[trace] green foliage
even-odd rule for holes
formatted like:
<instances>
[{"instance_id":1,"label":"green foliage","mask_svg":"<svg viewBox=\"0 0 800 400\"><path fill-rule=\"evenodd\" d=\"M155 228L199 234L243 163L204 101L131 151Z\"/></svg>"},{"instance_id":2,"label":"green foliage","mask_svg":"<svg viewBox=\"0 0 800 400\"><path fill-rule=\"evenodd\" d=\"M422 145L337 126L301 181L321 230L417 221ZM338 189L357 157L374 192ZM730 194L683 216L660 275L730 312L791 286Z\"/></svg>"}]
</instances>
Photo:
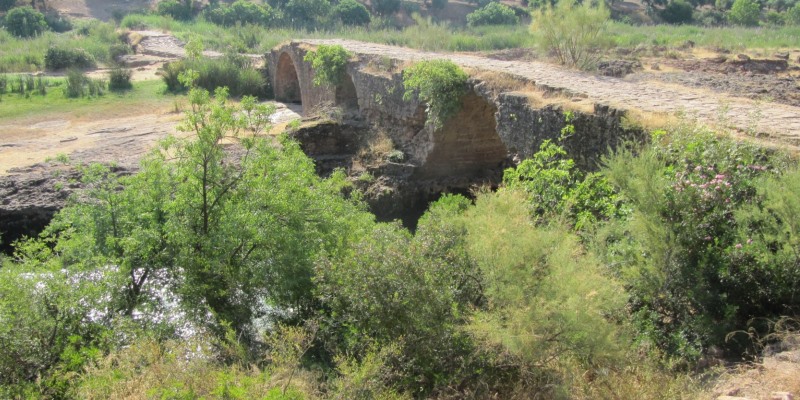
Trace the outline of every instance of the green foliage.
<instances>
[{"instance_id":1,"label":"green foliage","mask_svg":"<svg viewBox=\"0 0 800 400\"><path fill-rule=\"evenodd\" d=\"M465 338L456 327L472 306L478 305L481 299L480 288L480 274L464 251L464 229L458 224L450 224L452 216L461 211L448 197L442 207L434 206L420 222L417 234L412 237L408 232L396 225L378 225L339 260L330 258L319 264L317 273L321 296L330 312L325 325L331 328L328 334L341 352L348 354L369 355L371 342L385 345L397 343L400 354L394 359L403 363L401 380L409 389L429 391L449 374L457 371L459 354L467 351Z\"/></svg>"},{"instance_id":2,"label":"green foliage","mask_svg":"<svg viewBox=\"0 0 800 400\"><path fill-rule=\"evenodd\" d=\"M116 63L119 61L120 57L133 53L133 49L130 45L121 43L117 43L110 46L108 51L109 55L109 61Z\"/></svg>"},{"instance_id":3,"label":"green foliage","mask_svg":"<svg viewBox=\"0 0 800 400\"><path fill-rule=\"evenodd\" d=\"M409 100L416 96L427 105L428 122L439 128L445 120L457 112L461 105L461 99L467 89L466 83L468 76L458 65L448 60L430 60L417 63L403 71L404 99Z\"/></svg>"},{"instance_id":4,"label":"green foliage","mask_svg":"<svg viewBox=\"0 0 800 400\"><path fill-rule=\"evenodd\" d=\"M109 77L108 88L113 91L126 90L132 89L131 76L132 78L132 70L120 68L116 68L109 71Z\"/></svg>"},{"instance_id":5,"label":"green foliage","mask_svg":"<svg viewBox=\"0 0 800 400\"><path fill-rule=\"evenodd\" d=\"M462 217L468 233L467 252L477 263L484 277L483 287L488 307L471 318L468 330L497 353L510 355L511 359L505 362L516 366L520 372L517 389L527 392L538 392L545 398L559 398L558 378L552 377L549 384L542 384L537 377L548 371L558 374L558 366L574 362L577 366L574 373L592 374L620 363L625 358L622 350L626 344L624 328L605 318L623 306L625 298L620 284L604 274L602 264L591 255L583 252L576 236L557 226L536 226L531 224L525 195L511 190L492 195L479 196L474 207L468 210ZM570 384L565 383L563 390L570 390Z\"/></svg>"},{"instance_id":6,"label":"green foliage","mask_svg":"<svg viewBox=\"0 0 800 400\"><path fill-rule=\"evenodd\" d=\"M467 15L468 26L495 25L510 25L519 23L519 19L511 8L499 2L491 2L483 7Z\"/></svg>"},{"instance_id":7,"label":"green foliage","mask_svg":"<svg viewBox=\"0 0 800 400\"><path fill-rule=\"evenodd\" d=\"M800 3L796 3L793 7L786 11L785 16L785 20L787 25L792 25L796 26L800 25Z\"/></svg>"},{"instance_id":8,"label":"green foliage","mask_svg":"<svg viewBox=\"0 0 800 400\"><path fill-rule=\"evenodd\" d=\"M28 38L40 35L49 28L42 13L28 6L24 7L17 7L12 9L6 14L5 21L5 27L8 32L15 36L22 38Z\"/></svg>"},{"instance_id":9,"label":"green foliage","mask_svg":"<svg viewBox=\"0 0 800 400\"><path fill-rule=\"evenodd\" d=\"M604 239L609 263L618 265L630 288L632 310L643 341L653 343L669 355L692 361L711 345L727 348L737 354L745 350L749 340L740 336L733 341L724 340L729 332L747 328L748 321L755 317L769 318L781 315L797 305L792 298L795 282L800 276L787 258L775 252L777 241L767 239L767 232L783 229L787 221L769 218L754 210L764 210L761 176L769 176L785 167L780 157L769 157L764 150L704 132L684 131L658 139L655 144L635 156L623 150L608 160L604 172L626 198L633 211L630 217L611 227ZM785 182L787 193L793 193L791 179ZM755 326L756 331L762 331L763 327Z\"/></svg>"},{"instance_id":10,"label":"green foliage","mask_svg":"<svg viewBox=\"0 0 800 400\"><path fill-rule=\"evenodd\" d=\"M595 173L586 174L575 167L574 161L569 159L564 149L550 140L545 140L538 151L530 158L522 161L517 167L504 170L503 183L510 190L521 190L528 194L532 214L537 220L544 221L563 216L569 224L579 231L590 228L599 221L620 217L624 212L621 198L602 175ZM561 135L568 134L573 128L568 122Z\"/></svg>"},{"instance_id":11,"label":"green foliage","mask_svg":"<svg viewBox=\"0 0 800 400\"><path fill-rule=\"evenodd\" d=\"M213 23L224 26L232 26L238 24L252 24L264 26L272 26L279 17L278 13L267 4L258 4L244 0L236 0L232 5L220 4L208 7L204 11L204 15L207 20Z\"/></svg>"},{"instance_id":12,"label":"green foliage","mask_svg":"<svg viewBox=\"0 0 800 400\"><path fill-rule=\"evenodd\" d=\"M50 47L45 54L44 59L44 65L49 70L78 69L84 69L93 68L96 64L94 57L81 48L55 47Z\"/></svg>"},{"instance_id":13,"label":"green foliage","mask_svg":"<svg viewBox=\"0 0 800 400\"><path fill-rule=\"evenodd\" d=\"M157 14L165 16L170 16L176 20L185 21L191 20L193 17L193 0L165 0L159 2L157 6Z\"/></svg>"},{"instance_id":14,"label":"green foliage","mask_svg":"<svg viewBox=\"0 0 800 400\"><path fill-rule=\"evenodd\" d=\"M401 0L375 0L370 3L375 13L382 16L390 16L399 11L402 3Z\"/></svg>"},{"instance_id":15,"label":"green foliage","mask_svg":"<svg viewBox=\"0 0 800 400\"><path fill-rule=\"evenodd\" d=\"M561 64L582 69L588 69L594 67L600 56L599 48L603 46L609 18L609 12L602 1L596 5L588 1L576 6L572 0L560 0L556 6L548 6L538 10L532 15L533 21L531 28L532 34L542 36L542 44L546 50L553 53Z\"/></svg>"},{"instance_id":16,"label":"green foliage","mask_svg":"<svg viewBox=\"0 0 800 400\"><path fill-rule=\"evenodd\" d=\"M342 0L333 8L333 15L341 21L345 25L367 25L370 23L371 19L369 12L365 6L356 0Z\"/></svg>"},{"instance_id":17,"label":"green foliage","mask_svg":"<svg viewBox=\"0 0 800 400\"><path fill-rule=\"evenodd\" d=\"M64 95L69 98L77 98L86 96L90 97L103 96L106 87L106 83L104 81L87 77L82 71L76 69L72 69L68 71L66 79L66 85L64 89Z\"/></svg>"},{"instance_id":18,"label":"green foliage","mask_svg":"<svg viewBox=\"0 0 800 400\"><path fill-rule=\"evenodd\" d=\"M114 281L104 279L101 274L94 274L77 268L69 271L61 268L60 260L46 242L31 240L17 247L14 263L7 263L0 271L0 349L0 394L8 398L24 396L26 389L45 397L58 398L67 395L70 377L80 372L83 366L94 359L98 352L97 346L103 346L105 331L104 320L109 316L96 312L107 308L105 292L114 286Z\"/></svg>"},{"instance_id":19,"label":"green foliage","mask_svg":"<svg viewBox=\"0 0 800 400\"><path fill-rule=\"evenodd\" d=\"M190 70L195 71L198 75L194 83L199 87L211 90L225 86L233 96L257 96L263 98L269 95L269 87L266 78L252 66L252 61L244 55L229 54L224 57L215 59L205 58L187 59L168 63L164 65L161 76L169 91L174 92L186 91L187 86L179 80L179 76L183 73Z\"/></svg>"},{"instance_id":20,"label":"green foliage","mask_svg":"<svg viewBox=\"0 0 800 400\"><path fill-rule=\"evenodd\" d=\"M672 0L666 5L664 9L659 12L660 17L666 22L672 24L687 24L692 22L694 7L689 3L684 0Z\"/></svg>"},{"instance_id":21,"label":"green foliage","mask_svg":"<svg viewBox=\"0 0 800 400\"><path fill-rule=\"evenodd\" d=\"M304 61L310 62L314 72L313 82L315 86L330 86L334 87L340 85L346 73L346 69L347 63L352 54L346 50L340 45L319 45L316 50L310 51L304 56Z\"/></svg>"},{"instance_id":22,"label":"green foliage","mask_svg":"<svg viewBox=\"0 0 800 400\"><path fill-rule=\"evenodd\" d=\"M291 26L298 27L311 28L323 22L331 13L332 7L329 0L289 0L283 9L285 21Z\"/></svg>"},{"instance_id":23,"label":"green foliage","mask_svg":"<svg viewBox=\"0 0 800 400\"><path fill-rule=\"evenodd\" d=\"M758 25L761 10L760 4L754 0L735 0L728 14L728 20L734 24L748 26L754 26Z\"/></svg>"}]
</instances>

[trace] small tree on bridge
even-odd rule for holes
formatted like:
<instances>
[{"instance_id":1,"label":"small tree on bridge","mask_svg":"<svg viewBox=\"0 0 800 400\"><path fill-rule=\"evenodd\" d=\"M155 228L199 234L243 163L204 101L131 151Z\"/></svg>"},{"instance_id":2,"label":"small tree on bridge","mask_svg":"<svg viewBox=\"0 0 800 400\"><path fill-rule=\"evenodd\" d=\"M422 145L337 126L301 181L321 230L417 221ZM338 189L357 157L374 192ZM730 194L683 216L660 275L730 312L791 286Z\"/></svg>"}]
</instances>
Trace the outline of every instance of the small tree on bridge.
<instances>
[{"instance_id":1,"label":"small tree on bridge","mask_svg":"<svg viewBox=\"0 0 800 400\"><path fill-rule=\"evenodd\" d=\"M403 81L405 89L404 99L409 100L413 98L414 94L418 93L420 100L427 102L428 121L438 128L442 125L445 120L457 112L461 104L461 98L466 92L467 88L466 83L468 76L458 65L448 60L431 60L418 63L403 71Z\"/></svg>"},{"instance_id":2,"label":"small tree on bridge","mask_svg":"<svg viewBox=\"0 0 800 400\"><path fill-rule=\"evenodd\" d=\"M340 85L346 72L347 61L353 55L340 45L320 45L317 50L308 52L304 57L304 61L310 62L314 71L314 75L313 82L315 86L336 86Z\"/></svg>"}]
</instances>

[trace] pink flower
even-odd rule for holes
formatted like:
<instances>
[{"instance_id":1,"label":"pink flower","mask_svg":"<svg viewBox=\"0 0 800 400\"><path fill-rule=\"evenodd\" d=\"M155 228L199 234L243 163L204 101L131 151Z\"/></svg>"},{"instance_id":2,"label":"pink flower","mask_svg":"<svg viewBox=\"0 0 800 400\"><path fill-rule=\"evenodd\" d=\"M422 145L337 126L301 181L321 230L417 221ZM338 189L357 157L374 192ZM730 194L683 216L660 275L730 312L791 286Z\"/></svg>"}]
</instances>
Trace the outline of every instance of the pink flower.
<instances>
[{"instance_id":1,"label":"pink flower","mask_svg":"<svg viewBox=\"0 0 800 400\"><path fill-rule=\"evenodd\" d=\"M752 244L752 239L750 238L747 239L747 244Z\"/></svg>"},{"instance_id":2,"label":"pink flower","mask_svg":"<svg viewBox=\"0 0 800 400\"><path fill-rule=\"evenodd\" d=\"M741 243L737 243L735 246L736 249L741 249L743 247Z\"/></svg>"}]
</instances>

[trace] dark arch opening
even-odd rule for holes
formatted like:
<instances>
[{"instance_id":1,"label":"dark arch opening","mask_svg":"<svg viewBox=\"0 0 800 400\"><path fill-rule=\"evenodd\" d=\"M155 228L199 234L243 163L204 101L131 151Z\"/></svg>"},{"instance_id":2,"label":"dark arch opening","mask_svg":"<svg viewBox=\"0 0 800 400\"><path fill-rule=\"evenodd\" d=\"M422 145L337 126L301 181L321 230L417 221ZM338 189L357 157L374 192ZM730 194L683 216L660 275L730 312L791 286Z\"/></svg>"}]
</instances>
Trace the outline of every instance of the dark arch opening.
<instances>
[{"instance_id":1,"label":"dark arch opening","mask_svg":"<svg viewBox=\"0 0 800 400\"><path fill-rule=\"evenodd\" d=\"M353 80L350 74L345 73L343 78L341 84L336 87L335 92L335 105L349 111L357 111L359 106L358 103L358 98Z\"/></svg>"},{"instance_id":2,"label":"dark arch opening","mask_svg":"<svg viewBox=\"0 0 800 400\"><path fill-rule=\"evenodd\" d=\"M495 178L505 165L508 153L507 149L497 133L495 116L496 108L483 98L470 91L462 100L462 106L457 113L445 121L443 126L433 133L433 148L427 156L424 165L420 171L421 177L428 178L454 176L465 178Z\"/></svg>"},{"instance_id":3,"label":"dark arch opening","mask_svg":"<svg viewBox=\"0 0 800 400\"><path fill-rule=\"evenodd\" d=\"M296 68L293 61L288 53L284 52L279 56L275 78L275 97L277 101L302 104L302 100L299 80Z\"/></svg>"}]
</instances>

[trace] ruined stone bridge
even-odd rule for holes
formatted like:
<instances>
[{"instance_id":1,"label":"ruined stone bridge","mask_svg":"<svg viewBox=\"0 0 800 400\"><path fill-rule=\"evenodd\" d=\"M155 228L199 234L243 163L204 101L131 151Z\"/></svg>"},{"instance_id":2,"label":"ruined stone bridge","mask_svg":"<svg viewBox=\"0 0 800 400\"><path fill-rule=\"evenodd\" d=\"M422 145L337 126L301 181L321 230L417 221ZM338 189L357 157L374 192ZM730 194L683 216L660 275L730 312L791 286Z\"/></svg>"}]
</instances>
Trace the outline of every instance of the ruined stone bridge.
<instances>
[{"instance_id":1,"label":"ruined stone bridge","mask_svg":"<svg viewBox=\"0 0 800 400\"><path fill-rule=\"evenodd\" d=\"M635 134L621 118L630 111L642 114L676 114L705 123L721 123L739 132L766 136L773 142L793 146L800 142L800 108L721 95L690 88L678 88L630 82L616 78L591 75L540 62L502 61L473 55L425 52L406 48L344 40L302 40L279 45L266 56L277 101L301 102L306 115L324 104L332 104L359 115L389 132L392 139L419 167L419 176L445 176L494 168L509 156L530 156L543 140L557 136L564 125L563 110L574 110L576 134L564 145L578 161L589 162L608 147ZM468 70L470 90L464 98L461 111L436 132L425 126L425 110L420 101L403 101L402 68L416 61L447 58ZM348 64L344 83L336 88L316 87L312 84L313 70L303 59L307 52L322 44L341 45L355 55ZM542 99L541 92L559 95Z\"/></svg>"}]
</instances>

